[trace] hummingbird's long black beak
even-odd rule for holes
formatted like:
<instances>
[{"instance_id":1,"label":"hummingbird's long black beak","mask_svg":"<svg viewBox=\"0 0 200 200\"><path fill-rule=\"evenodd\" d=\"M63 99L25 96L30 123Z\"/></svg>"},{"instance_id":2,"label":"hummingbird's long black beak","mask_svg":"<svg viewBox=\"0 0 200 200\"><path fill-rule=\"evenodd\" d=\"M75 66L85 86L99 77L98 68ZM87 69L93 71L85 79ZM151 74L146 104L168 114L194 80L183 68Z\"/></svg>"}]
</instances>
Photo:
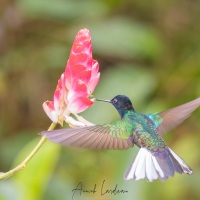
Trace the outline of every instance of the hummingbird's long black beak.
<instances>
[{"instance_id":1,"label":"hummingbird's long black beak","mask_svg":"<svg viewBox=\"0 0 200 200\"><path fill-rule=\"evenodd\" d=\"M97 101L101 101L111 103L111 101L110 100L98 99L96 98Z\"/></svg>"}]
</instances>

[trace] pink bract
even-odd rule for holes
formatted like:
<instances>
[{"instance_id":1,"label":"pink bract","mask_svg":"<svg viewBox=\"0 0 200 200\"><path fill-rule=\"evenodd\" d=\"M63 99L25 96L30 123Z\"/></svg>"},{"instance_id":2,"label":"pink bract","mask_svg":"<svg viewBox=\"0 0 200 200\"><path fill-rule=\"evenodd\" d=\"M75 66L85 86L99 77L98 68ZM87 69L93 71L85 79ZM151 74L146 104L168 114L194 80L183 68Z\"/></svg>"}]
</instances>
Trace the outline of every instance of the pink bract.
<instances>
[{"instance_id":1,"label":"pink bract","mask_svg":"<svg viewBox=\"0 0 200 200\"><path fill-rule=\"evenodd\" d=\"M90 33L88 29L83 29L78 32L75 38L70 54L66 67L65 72L61 76L58 82L54 95L54 101L47 101L43 103L43 108L47 115L53 122L62 124L70 114L70 113L75 114L82 112L94 104L94 100L89 98L99 81L100 75L98 62L92 58L92 45Z\"/></svg>"}]
</instances>

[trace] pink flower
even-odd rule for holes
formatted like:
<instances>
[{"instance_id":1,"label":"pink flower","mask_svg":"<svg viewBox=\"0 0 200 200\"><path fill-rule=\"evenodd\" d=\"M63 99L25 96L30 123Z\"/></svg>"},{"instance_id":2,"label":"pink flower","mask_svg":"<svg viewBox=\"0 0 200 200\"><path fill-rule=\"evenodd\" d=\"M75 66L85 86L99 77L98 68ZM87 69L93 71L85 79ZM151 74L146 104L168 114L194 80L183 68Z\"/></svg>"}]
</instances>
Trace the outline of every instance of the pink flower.
<instances>
[{"instance_id":1,"label":"pink flower","mask_svg":"<svg viewBox=\"0 0 200 200\"><path fill-rule=\"evenodd\" d=\"M58 82L54 95L54 101L47 101L43 103L43 108L47 115L53 122L62 124L64 120L69 123L70 116L69 118L70 113L75 114L79 113L85 110L90 107L94 103L94 99L89 98L99 81L100 75L98 62L92 58L92 46L90 33L88 29L83 29L78 32L75 38L66 67L65 72L61 76Z\"/></svg>"}]
</instances>

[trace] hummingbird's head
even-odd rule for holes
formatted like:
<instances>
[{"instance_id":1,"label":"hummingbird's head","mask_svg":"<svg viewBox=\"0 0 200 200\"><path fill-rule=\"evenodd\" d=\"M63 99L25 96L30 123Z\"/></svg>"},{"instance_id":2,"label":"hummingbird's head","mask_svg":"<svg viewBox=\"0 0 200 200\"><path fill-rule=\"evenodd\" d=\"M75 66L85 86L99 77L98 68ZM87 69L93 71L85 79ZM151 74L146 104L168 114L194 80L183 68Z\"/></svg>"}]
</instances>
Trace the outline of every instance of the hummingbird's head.
<instances>
[{"instance_id":1,"label":"hummingbird's head","mask_svg":"<svg viewBox=\"0 0 200 200\"><path fill-rule=\"evenodd\" d=\"M118 95L113 98L114 99L109 100L95 99L98 101L102 101L111 103L118 111L121 117L123 117L125 112L125 111L130 110L134 110L133 105L132 107L132 103L128 97L124 95Z\"/></svg>"},{"instance_id":2,"label":"hummingbird's head","mask_svg":"<svg viewBox=\"0 0 200 200\"><path fill-rule=\"evenodd\" d=\"M128 97L124 95L119 95L115 96L111 101L110 99L110 102L117 110L132 110L133 108L132 103Z\"/></svg>"}]
</instances>

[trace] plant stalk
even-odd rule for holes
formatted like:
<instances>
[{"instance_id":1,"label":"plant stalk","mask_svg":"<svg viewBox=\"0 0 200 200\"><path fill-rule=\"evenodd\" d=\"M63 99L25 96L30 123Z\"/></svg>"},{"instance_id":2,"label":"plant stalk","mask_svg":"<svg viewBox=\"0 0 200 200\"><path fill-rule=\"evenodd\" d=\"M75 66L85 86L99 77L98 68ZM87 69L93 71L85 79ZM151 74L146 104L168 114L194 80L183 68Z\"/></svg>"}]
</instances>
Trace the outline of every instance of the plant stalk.
<instances>
[{"instance_id":1,"label":"plant stalk","mask_svg":"<svg viewBox=\"0 0 200 200\"><path fill-rule=\"evenodd\" d=\"M40 140L33 150L31 152L19 165L12 169L7 172L0 172L0 180L6 179L13 175L17 172L25 168L28 163L35 155L44 143L46 141L46 137L44 136L42 136ZM57 123L52 123L48 129L48 131L52 130L56 127Z\"/></svg>"}]
</instances>

